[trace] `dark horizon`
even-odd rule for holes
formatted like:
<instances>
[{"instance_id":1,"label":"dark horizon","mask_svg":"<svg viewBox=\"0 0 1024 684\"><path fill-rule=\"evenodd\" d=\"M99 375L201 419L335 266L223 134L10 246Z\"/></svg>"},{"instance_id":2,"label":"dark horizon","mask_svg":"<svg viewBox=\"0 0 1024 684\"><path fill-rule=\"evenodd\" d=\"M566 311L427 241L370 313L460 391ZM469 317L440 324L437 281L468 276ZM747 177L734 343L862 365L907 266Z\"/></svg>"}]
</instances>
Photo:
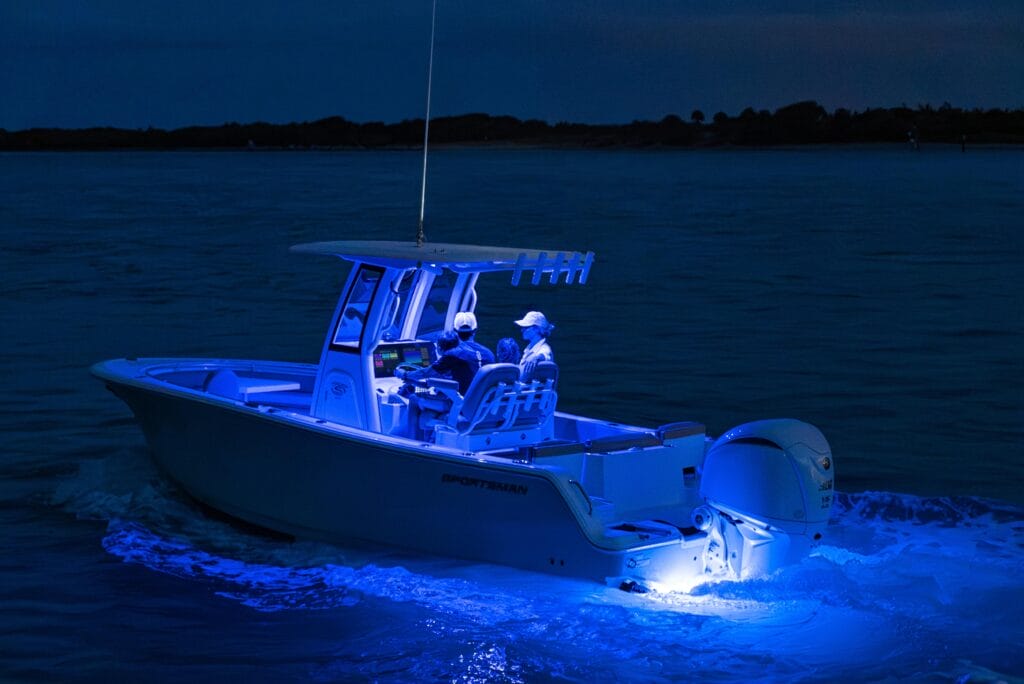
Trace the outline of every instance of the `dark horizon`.
<instances>
[{"instance_id":1,"label":"dark horizon","mask_svg":"<svg viewBox=\"0 0 1024 684\"><path fill-rule=\"evenodd\" d=\"M540 117L521 117L508 112L498 113L471 111L449 114L431 115L431 121L477 116L484 116L496 119L511 118L523 121L539 121L549 126L566 125L601 126L624 126L644 122L656 122L668 117L677 117L690 122L693 113L700 112L705 118L705 123L711 123L715 116L723 115L729 118L740 118L744 112L768 112L772 114L795 105L811 102L833 115L837 112L844 111L854 115L875 111L909 110L919 111L952 109L956 111L974 113L1014 113L1024 111L1024 107L979 106L963 107L944 101L938 104L931 102L922 102L911 105L905 102L892 106L868 106L861 108L838 106L829 111L815 99L786 104L771 110L766 107L746 106L732 114L723 110L715 111L696 109L686 112L672 110L654 118L636 116L614 121L593 121L556 119ZM82 131L89 130L118 130L133 131L158 130L170 132L189 129L255 125L286 126L307 125L329 120L340 119L353 124L394 126L411 123L423 123L424 117L422 112L409 116L382 118L354 118L341 113L276 120L248 117L224 117L214 122L204 122L196 121L176 126L121 126L110 123L100 123L78 126L57 126L35 125L19 128L10 128L0 125L0 131L8 134L39 130Z\"/></svg>"},{"instance_id":2,"label":"dark horizon","mask_svg":"<svg viewBox=\"0 0 1024 684\"><path fill-rule=\"evenodd\" d=\"M734 117L721 112L709 115L697 109L687 115L669 114L657 121L637 120L624 124L595 124L560 121L554 124L538 119L522 120L512 116L477 113L431 118L431 143L435 145L547 146L591 148L616 147L674 147L759 146L805 144L908 143L916 147L923 143L986 144L1024 144L1024 109L962 109L949 105L866 109L860 112L842 108L829 112L815 101L802 101L772 111L747 108ZM187 126L175 129L98 127L74 129L37 128L14 131L0 130L0 150L17 151L52 150L157 149L304 149L417 148L422 146L424 120L419 118L390 123L378 121L354 122L338 115L317 120L277 124L260 121L245 123L229 122L216 126Z\"/></svg>"}]
</instances>

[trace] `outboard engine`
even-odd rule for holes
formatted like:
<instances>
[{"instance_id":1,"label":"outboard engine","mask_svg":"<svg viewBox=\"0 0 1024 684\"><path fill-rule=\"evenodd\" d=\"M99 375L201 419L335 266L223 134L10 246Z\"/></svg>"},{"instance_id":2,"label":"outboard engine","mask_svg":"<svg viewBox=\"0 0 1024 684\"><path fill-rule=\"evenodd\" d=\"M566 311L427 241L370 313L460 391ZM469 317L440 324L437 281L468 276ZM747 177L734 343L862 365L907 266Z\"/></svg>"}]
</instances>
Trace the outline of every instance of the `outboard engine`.
<instances>
[{"instance_id":1,"label":"outboard engine","mask_svg":"<svg viewBox=\"0 0 1024 684\"><path fill-rule=\"evenodd\" d=\"M740 579L764 574L804 557L825 531L833 502L834 464L829 445L819 430L810 424L791 419L776 419L747 423L730 430L717 439L706 452L699 493L706 504L693 511L694 526L708 533L704 562L705 575Z\"/></svg>"}]
</instances>

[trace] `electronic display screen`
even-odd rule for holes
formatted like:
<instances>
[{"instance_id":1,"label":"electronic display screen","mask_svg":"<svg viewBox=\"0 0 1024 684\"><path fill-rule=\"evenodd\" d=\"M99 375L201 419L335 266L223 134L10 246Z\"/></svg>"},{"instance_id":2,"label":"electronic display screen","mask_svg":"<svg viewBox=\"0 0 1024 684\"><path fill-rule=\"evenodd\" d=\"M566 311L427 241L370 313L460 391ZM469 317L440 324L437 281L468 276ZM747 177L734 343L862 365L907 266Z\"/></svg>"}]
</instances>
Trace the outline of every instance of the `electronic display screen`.
<instances>
[{"instance_id":1,"label":"electronic display screen","mask_svg":"<svg viewBox=\"0 0 1024 684\"><path fill-rule=\"evenodd\" d=\"M398 364L410 364L424 367L430 365L433 361L434 345L426 341L379 346L373 354L374 376L378 378L393 376Z\"/></svg>"}]
</instances>

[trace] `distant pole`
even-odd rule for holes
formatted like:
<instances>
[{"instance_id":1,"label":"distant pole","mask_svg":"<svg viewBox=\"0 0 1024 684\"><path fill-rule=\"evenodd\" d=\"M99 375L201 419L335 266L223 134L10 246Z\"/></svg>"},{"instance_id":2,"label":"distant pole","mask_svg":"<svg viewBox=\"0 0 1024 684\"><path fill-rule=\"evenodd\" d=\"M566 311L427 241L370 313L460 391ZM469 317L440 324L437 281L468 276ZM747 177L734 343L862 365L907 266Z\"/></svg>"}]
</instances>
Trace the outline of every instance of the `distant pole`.
<instances>
[{"instance_id":1,"label":"distant pole","mask_svg":"<svg viewBox=\"0 0 1024 684\"><path fill-rule=\"evenodd\" d=\"M432 66L433 58L437 0L433 0L430 48L428 67L428 81L424 135L422 184L421 191L421 203L416 243L418 247L422 247L425 241L424 223L425 207L425 195L427 172L427 160L432 80Z\"/></svg>"}]
</instances>

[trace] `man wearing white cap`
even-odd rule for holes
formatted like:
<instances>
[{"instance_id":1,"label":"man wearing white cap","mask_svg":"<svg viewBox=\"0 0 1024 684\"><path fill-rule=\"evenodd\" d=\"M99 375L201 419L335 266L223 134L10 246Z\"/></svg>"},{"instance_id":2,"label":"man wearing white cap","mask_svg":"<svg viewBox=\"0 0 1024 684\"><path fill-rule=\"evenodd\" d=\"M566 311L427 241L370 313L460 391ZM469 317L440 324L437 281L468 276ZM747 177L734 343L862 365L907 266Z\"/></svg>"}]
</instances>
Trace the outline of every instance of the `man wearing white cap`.
<instances>
[{"instance_id":1,"label":"man wearing white cap","mask_svg":"<svg viewBox=\"0 0 1024 684\"><path fill-rule=\"evenodd\" d=\"M462 346L468 349L475 354L480 366L495 363L495 356L487 347L475 341L474 337L478 326L475 314L471 312L460 312L456 314L454 321L454 328L460 339Z\"/></svg>"},{"instance_id":2,"label":"man wearing white cap","mask_svg":"<svg viewBox=\"0 0 1024 684\"><path fill-rule=\"evenodd\" d=\"M519 364L522 378L529 379L532 375L537 364L544 361L553 362L553 352L546 340L554 329L554 325L550 324L543 313L536 311L530 311L521 319L514 322L522 328L522 336L528 343Z\"/></svg>"}]
</instances>

